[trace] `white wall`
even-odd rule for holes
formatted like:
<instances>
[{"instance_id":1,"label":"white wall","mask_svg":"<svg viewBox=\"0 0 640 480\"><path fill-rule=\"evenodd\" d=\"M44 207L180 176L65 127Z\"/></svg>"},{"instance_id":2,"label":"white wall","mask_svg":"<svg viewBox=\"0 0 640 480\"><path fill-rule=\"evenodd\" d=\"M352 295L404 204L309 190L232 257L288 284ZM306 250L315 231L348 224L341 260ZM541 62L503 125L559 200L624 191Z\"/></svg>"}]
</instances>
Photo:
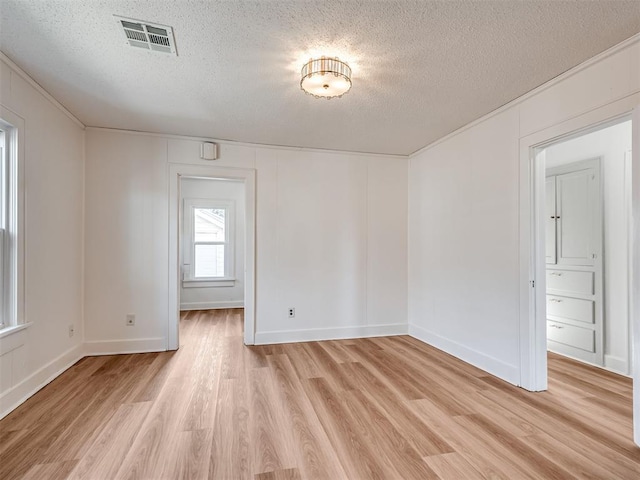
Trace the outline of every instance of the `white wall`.
<instances>
[{"instance_id":1,"label":"white wall","mask_svg":"<svg viewBox=\"0 0 640 480\"><path fill-rule=\"evenodd\" d=\"M168 315L168 217L167 140L160 137L120 134L109 135L98 130L86 129L85 209L85 337L87 352L92 353L162 350L166 344L166 326ZM130 313L136 315L136 326L125 325L125 316Z\"/></svg>"},{"instance_id":2,"label":"white wall","mask_svg":"<svg viewBox=\"0 0 640 480\"><path fill-rule=\"evenodd\" d=\"M456 137L456 142L440 144L410 162L410 201L409 312L410 332L428 342L509 378L516 374L516 363L518 356L518 174L517 113L507 111Z\"/></svg>"},{"instance_id":3,"label":"white wall","mask_svg":"<svg viewBox=\"0 0 640 480\"><path fill-rule=\"evenodd\" d=\"M519 327L520 294L519 289L519 143L521 138L595 109L625 99L640 91L640 45L637 37L623 48L604 55L525 97L419 152L411 158L409 170L409 332L516 385L520 382Z\"/></svg>"},{"instance_id":4,"label":"white wall","mask_svg":"<svg viewBox=\"0 0 640 480\"><path fill-rule=\"evenodd\" d=\"M208 199L232 201L234 205L234 232L235 237L234 248L234 284L230 286L220 286L200 287L190 286L185 288L183 283L180 292L180 310L191 310L217 308L242 307L244 303L244 247L245 225L245 199L244 184L239 182L210 179L182 178L181 183L181 199ZM183 251L188 240L183 235L182 242Z\"/></svg>"},{"instance_id":5,"label":"white wall","mask_svg":"<svg viewBox=\"0 0 640 480\"><path fill-rule=\"evenodd\" d=\"M0 418L58 373L69 366L82 356L82 287L84 130L80 123L75 121L9 64L0 59L0 104L13 112L24 120L25 208L25 320L33 323L27 329L0 339ZM67 329L72 323L75 327L75 335L70 339Z\"/></svg>"},{"instance_id":6,"label":"white wall","mask_svg":"<svg viewBox=\"0 0 640 480\"><path fill-rule=\"evenodd\" d=\"M603 206L604 218L604 350L605 367L623 374L629 374L630 355L629 344L628 278L630 259L629 259L627 204L625 168L625 155L631 149L632 137L632 129L631 120L586 135L553 145L545 149L546 167L550 168L596 157L602 157Z\"/></svg>"},{"instance_id":7,"label":"white wall","mask_svg":"<svg viewBox=\"0 0 640 480\"><path fill-rule=\"evenodd\" d=\"M263 343L406 332L407 233L407 159L261 147L222 143L216 166L257 169L256 298L256 343ZM166 339L168 272L168 163L212 165L199 159L199 142L195 140L88 128L86 134L86 328L89 351L104 352L160 349ZM127 312L137 314L136 327L124 326ZM296 308L296 318L288 319L287 308Z\"/></svg>"}]
</instances>

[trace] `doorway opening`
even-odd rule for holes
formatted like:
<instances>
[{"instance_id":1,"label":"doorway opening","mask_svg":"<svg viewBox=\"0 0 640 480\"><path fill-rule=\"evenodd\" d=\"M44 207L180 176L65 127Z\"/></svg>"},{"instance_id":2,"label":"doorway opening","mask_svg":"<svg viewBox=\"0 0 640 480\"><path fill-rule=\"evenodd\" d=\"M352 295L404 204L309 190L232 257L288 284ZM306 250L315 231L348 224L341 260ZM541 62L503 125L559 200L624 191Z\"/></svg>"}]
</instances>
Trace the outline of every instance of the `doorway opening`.
<instances>
[{"instance_id":1,"label":"doorway opening","mask_svg":"<svg viewBox=\"0 0 640 480\"><path fill-rule=\"evenodd\" d=\"M180 177L180 237L179 248L181 271L179 298L181 312L195 310L207 310L229 308L244 308L244 252L245 222L245 185L242 181L206 178L184 177Z\"/></svg>"},{"instance_id":2,"label":"doorway opening","mask_svg":"<svg viewBox=\"0 0 640 480\"><path fill-rule=\"evenodd\" d=\"M189 312L218 311L232 313L246 345L254 344L255 321L255 171L235 168L183 165L170 165L170 232L169 313L167 350L176 350L179 345L180 318L191 318Z\"/></svg>"},{"instance_id":3,"label":"doorway opening","mask_svg":"<svg viewBox=\"0 0 640 480\"><path fill-rule=\"evenodd\" d=\"M545 284L545 310L547 350L568 357L627 376L631 373L630 300L631 269L631 159L632 127L630 118L600 126L595 130L578 133L538 147L534 150L535 160L544 172L544 179L536 178L544 192L539 199L544 200L543 219L536 224L545 231L537 234L536 239L544 238Z\"/></svg>"}]
</instances>

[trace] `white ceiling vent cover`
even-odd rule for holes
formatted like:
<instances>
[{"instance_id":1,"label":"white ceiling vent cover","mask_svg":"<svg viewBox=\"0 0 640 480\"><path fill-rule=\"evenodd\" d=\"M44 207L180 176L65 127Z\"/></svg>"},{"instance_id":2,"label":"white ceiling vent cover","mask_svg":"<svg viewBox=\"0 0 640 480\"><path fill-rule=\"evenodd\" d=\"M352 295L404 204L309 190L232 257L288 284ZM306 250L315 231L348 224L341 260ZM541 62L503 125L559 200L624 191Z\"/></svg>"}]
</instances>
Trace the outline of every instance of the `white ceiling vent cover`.
<instances>
[{"instance_id":1,"label":"white ceiling vent cover","mask_svg":"<svg viewBox=\"0 0 640 480\"><path fill-rule=\"evenodd\" d=\"M114 15L119 25L123 30L126 38L127 43L131 46L159 52L177 55L174 35L172 27L118 16Z\"/></svg>"}]
</instances>

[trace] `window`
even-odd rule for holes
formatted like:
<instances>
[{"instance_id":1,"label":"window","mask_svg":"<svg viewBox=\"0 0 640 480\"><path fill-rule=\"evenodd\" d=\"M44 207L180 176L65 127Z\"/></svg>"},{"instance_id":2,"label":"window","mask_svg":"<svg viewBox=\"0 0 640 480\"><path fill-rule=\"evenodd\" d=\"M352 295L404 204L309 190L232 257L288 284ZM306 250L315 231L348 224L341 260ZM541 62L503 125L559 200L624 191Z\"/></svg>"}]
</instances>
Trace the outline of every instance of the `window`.
<instances>
[{"instance_id":1,"label":"window","mask_svg":"<svg viewBox=\"0 0 640 480\"><path fill-rule=\"evenodd\" d=\"M206 286L202 283L211 282L219 287L222 282L233 282L234 278L233 263L234 229L235 220L233 202L229 201L190 199L184 199L184 275L183 282L188 283L198 283L190 286Z\"/></svg>"},{"instance_id":2,"label":"window","mask_svg":"<svg viewBox=\"0 0 640 480\"><path fill-rule=\"evenodd\" d=\"M22 287L24 262L22 256L24 239L22 234L23 230L22 174L22 164L20 160L23 148L17 143L23 139L19 135L23 127L23 121L11 113L0 107L0 328L10 333L13 329L23 323L23 302L24 291Z\"/></svg>"}]
</instances>

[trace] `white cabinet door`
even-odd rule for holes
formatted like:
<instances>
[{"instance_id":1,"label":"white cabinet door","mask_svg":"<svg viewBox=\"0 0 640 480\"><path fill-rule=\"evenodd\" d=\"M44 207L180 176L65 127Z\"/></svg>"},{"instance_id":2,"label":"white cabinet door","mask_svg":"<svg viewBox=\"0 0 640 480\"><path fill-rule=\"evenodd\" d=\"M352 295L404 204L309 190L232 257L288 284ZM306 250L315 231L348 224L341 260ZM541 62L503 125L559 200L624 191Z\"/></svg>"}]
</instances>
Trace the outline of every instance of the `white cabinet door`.
<instances>
[{"instance_id":1,"label":"white cabinet door","mask_svg":"<svg viewBox=\"0 0 640 480\"><path fill-rule=\"evenodd\" d=\"M556 176L551 176L546 178L545 191L546 218L545 223L546 241L546 245L545 249L546 253L546 264L556 264Z\"/></svg>"},{"instance_id":2,"label":"white cabinet door","mask_svg":"<svg viewBox=\"0 0 640 480\"><path fill-rule=\"evenodd\" d=\"M599 211L597 200L599 191L596 181L597 171L593 168L557 175L556 180L557 243L557 265L574 265L593 266L596 252L595 225Z\"/></svg>"}]
</instances>

